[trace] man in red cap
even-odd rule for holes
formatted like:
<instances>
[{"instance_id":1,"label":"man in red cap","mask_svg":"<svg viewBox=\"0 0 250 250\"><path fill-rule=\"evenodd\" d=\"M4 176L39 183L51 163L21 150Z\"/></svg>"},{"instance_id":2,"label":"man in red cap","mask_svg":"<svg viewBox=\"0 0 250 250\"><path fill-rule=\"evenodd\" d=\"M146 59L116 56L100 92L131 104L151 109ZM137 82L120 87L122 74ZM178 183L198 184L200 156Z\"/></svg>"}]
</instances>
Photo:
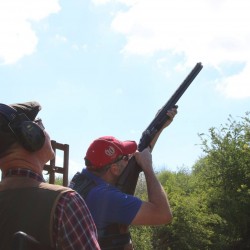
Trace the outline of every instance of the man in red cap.
<instances>
[{"instance_id":1,"label":"man in red cap","mask_svg":"<svg viewBox=\"0 0 250 250\"><path fill-rule=\"evenodd\" d=\"M97 233L95 225L91 215L84 201L80 195L72 189L57 185L45 183L42 173L44 165L50 160L54 158L54 152L52 148L50 138L48 134L45 130L40 119L35 118L42 107L36 102L28 102L9 105L0 104L0 168L2 172L2 180L0 183L0 250L20 249L15 245L11 246L14 241L12 236L21 231L21 235L33 236L44 248L40 249L74 250L78 249L95 250L100 249L97 238ZM19 247L28 246L28 243L22 242Z\"/></svg>"},{"instance_id":2,"label":"man in red cap","mask_svg":"<svg viewBox=\"0 0 250 250\"><path fill-rule=\"evenodd\" d=\"M166 114L169 118L164 127L158 133L150 144L150 148L147 148L141 152L137 152L137 144L133 141L120 141L114 137L110 136L101 137L93 141L86 152L85 161L86 168L83 169L81 173L76 173L69 186L80 193L85 200L90 210L98 230L98 239L102 250L116 249L114 250L133 249L129 233L126 231L124 233L120 227L120 234L117 234L117 226L121 225L126 225L126 229L128 225L157 225L170 223L172 219L172 215L166 193L155 175L152 165L152 159L151 150L163 129L171 123L177 112L177 108L173 108ZM123 193L115 187L116 182L123 171L126 167L129 159L133 154L137 162L144 172L147 185L148 195L148 201L143 201L137 197Z\"/></svg>"}]
</instances>

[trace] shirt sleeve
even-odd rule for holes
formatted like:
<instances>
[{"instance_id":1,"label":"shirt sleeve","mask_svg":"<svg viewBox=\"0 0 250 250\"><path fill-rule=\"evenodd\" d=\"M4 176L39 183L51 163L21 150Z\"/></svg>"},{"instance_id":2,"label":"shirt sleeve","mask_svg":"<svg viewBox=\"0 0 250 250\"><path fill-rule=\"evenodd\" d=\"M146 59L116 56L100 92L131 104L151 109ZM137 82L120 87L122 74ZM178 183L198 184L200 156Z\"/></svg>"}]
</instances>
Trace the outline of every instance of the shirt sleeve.
<instances>
[{"instance_id":1,"label":"shirt sleeve","mask_svg":"<svg viewBox=\"0 0 250 250\"><path fill-rule=\"evenodd\" d=\"M129 224L131 224L132 221L141 207L142 201L138 198L134 196L126 194L116 190L111 190L113 191L108 194L110 200L114 201L109 203L113 205L110 208L110 212L109 214L111 215L109 219L114 223Z\"/></svg>"},{"instance_id":2,"label":"shirt sleeve","mask_svg":"<svg viewBox=\"0 0 250 250\"><path fill-rule=\"evenodd\" d=\"M141 207L142 201L137 197L120 192L118 189L109 186L104 188L102 187L98 187L92 190L87 197L86 200L89 208L95 221L96 225L98 229L103 228L113 223L116 223L129 225L132 221Z\"/></svg>"},{"instance_id":3,"label":"shirt sleeve","mask_svg":"<svg viewBox=\"0 0 250 250\"><path fill-rule=\"evenodd\" d=\"M66 250L80 249L91 250L100 250L97 238L97 232L96 227L93 220L88 208L85 202L80 195L76 192L67 192L62 195L59 200L55 211L54 220L54 227L53 233L54 241L56 245L59 249Z\"/></svg>"}]
</instances>

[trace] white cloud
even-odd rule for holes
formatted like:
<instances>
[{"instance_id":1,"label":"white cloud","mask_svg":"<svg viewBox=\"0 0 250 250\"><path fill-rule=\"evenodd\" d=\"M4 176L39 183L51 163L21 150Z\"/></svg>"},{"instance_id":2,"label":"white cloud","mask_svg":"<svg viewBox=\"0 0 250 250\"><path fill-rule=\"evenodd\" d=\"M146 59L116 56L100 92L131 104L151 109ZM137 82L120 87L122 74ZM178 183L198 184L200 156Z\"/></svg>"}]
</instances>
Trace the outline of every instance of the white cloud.
<instances>
[{"instance_id":1,"label":"white cloud","mask_svg":"<svg viewBox=\"0 0 250 250\"><path fill-rule=\"evenodd\" d=\"M125 35L127 39L127 43L123 49L124 54L150 54L160 50L172 50L176 53L184 53L189 59L200 58L213 65L217 65L226 60L238 60L247 59L245 51L249 48L250 31L247 24L250 20L248 12L250 6L249 1L245 0L233 1L226 0L216 1L206 0L202 1L198 0L188 0L190 1L177 0L173 1L169 0L141 0L126 11L117 13L112 23L113 29Z\"/></svg>"},{"instance_id":2,"label":"white cloud","mask_svg":"<svg viewBox=\"0 0 250 250\"><path fill-rule=\"evenodd\" d=\"M86 51L87 51L88 47L88 45L86 44L79 45L75 43L76 44L72 44L71 48L76 51L81 51L79 50Z\"/></svg>"},{"instance_id":3,"label":"white cloud","mask_svg":"<svg viewBox=\"0 0 250 250\"><path fill-rule=\"evenodd\" d=\"M53 13L57 13L60 9L59 5L58 0L9 0L7 1L0 1L0 60L5 64L11 64L16 62L24 56L32 54L36 50L36 46L38 42L38 39L35 33L32 29L31 24L32 21L38 21L45 18Z\"/></svg>"},{"instance_id":4,"label":"white cloud","mask_svg":"<svg viewBox=\"0 0 250 250\"><path fill-rule=\"evenodd\" d=\"M230 98L236 98L234 99L242 98L246 98L250 97L250 82L249 78L250 74L250 64L248 63L244 69L240 74L229 77L225 79L222 83L217 86L217 89L223 93L225 95Z\"/></svg>"},{"instance_id":5,"label":"white cloud","mask_svg":"<svg viewBox=\"0 0 250 250\"><path fill-rule=\"evenodd\" d=\"M130 6L127 10L119 11L114 16L111 26L113 30L125 36L126 40L126 45L122 48L122 52L126 57L132 54L137 55L149 56L159 51L168 51L175 55L182 55L185 60L184 64L193 66L194 62L201 62L206 66L210 65L220 70L224 62L231 62L250 63L250 30L248 26L250 19L249 11L250 7L250 2L247 0L201 0L191 0L187 1L183 0L145 0L129 1L121 0L116 2L125 3ZM218 89L222 91L229 97L237 97L250 96L250 91L247 83L243 83L243 74L248 80L250 77L250 73L247 69L238 76L231 77L224 82ZM244 91L240 91L235 85L241 82L241 86Z\"/></svg>"},{"instance_id":6,"label":"white cloud","mask_svg":"<svg viewBox=\"0 0 250 250\"><path fill-rule=\"evenodd\" d=\"M56 34L55 39L56 40L63 43L66 43L68 40L66 37L58 34Z\"/></svg>"}]
</instances>

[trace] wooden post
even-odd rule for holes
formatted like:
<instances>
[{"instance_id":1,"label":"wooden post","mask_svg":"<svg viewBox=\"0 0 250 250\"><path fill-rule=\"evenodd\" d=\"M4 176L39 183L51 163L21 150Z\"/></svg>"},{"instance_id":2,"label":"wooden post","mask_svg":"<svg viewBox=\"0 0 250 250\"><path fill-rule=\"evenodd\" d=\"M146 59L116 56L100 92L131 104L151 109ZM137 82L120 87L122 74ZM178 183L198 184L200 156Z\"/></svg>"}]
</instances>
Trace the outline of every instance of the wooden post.
<instances>
[{"instance_id":1,"label":"wooden post","mask_svg":"<svg viewBox=\"0 0 250 250\"><path fill-rule=\"evenodd\" d=\"M54 159L51 160L49 164L45 164L44 169L44 171L47 171L49 175L49 183L51 184L55 184L55 173L58 173L63 175L63 186L67 187L68 185L68 173L69 155L69 145L67 144L62 144L52 140L51 142L53 150L54 150L55 154L55 155ZM56 166L56 156L57 150L62 150L64 154L63 159L63 167Z\"/></svg>"}]
</instances>

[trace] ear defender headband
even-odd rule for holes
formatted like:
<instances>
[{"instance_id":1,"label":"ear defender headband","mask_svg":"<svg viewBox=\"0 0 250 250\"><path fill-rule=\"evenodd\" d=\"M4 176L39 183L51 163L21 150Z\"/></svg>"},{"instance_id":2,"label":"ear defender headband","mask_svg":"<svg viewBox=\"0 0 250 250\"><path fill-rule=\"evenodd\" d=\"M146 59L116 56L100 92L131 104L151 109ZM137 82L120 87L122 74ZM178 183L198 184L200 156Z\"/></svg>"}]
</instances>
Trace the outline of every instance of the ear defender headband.
<instances>
[{"instance_id":1,"label":"ear defender headband","mask_svg":"<svg viewBox=\"0 0 250 250\"><path fill-rule=\"evenodd\" d=\"M36 123L32 121L23 113L19 114L15 109L9 106L4 104L0 104L0 114L2 114L9 122L8 126L17 139L22 145L27 150L32 152L37 151L42 148L43 145L45 141L45 135L43 129L36 124Z\"/></svg>"}]
</instances>

